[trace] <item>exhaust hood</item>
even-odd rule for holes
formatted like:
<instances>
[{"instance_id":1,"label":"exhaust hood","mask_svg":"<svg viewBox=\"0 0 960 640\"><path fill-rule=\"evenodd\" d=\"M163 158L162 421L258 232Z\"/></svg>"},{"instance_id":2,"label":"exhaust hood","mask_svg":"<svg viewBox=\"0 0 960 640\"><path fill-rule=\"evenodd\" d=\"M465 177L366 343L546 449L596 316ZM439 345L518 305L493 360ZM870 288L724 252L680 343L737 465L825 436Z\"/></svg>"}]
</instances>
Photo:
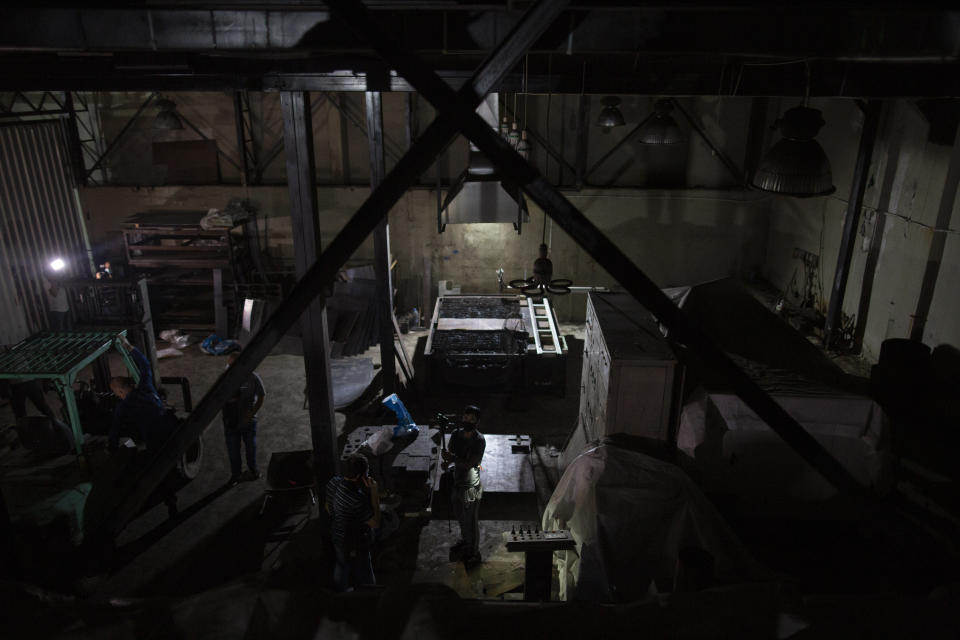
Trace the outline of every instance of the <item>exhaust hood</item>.
<instances>
[{"instance_id":1,"label":"exhaust hood","mask_svg":"<svg viewBox=\"0 0 960 640\"><path fill-rule=\"evenodd\" d=\"M521 191L509 181L502 181L499 172L485 155L471 142L468 166L452 185L438 211L438 228L441 233L447 224L512 223L519 234L523 223L530 221L526 203ZM498 130L499 117L498 94L493 93L487 95L476 111L494 130Z\"/></svg>"}]
</instances>

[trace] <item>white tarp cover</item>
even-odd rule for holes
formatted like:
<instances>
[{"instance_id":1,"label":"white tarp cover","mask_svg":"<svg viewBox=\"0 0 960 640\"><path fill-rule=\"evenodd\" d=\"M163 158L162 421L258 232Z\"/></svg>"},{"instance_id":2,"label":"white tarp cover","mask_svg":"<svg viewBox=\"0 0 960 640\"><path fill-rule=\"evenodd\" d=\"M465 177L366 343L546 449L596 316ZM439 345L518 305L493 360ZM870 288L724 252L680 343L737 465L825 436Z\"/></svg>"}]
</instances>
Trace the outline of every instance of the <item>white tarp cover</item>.
<instances>
[{"instance_id":1,"label":"white tarp cover","mask_svg":"<svg viewBox=\"0 0 960 640\"><path fill-rule=\"evenodd\" d=\"M691 458L695 472L703 485L718 493L731 493L743 496L793 499L812 502L828 499L836 493L835 488L810 466L777 434L735 395L720 393L700 393L683 408L677 438L677 447ZM887 450L888 420L882 409L870 397L835 395L807 396L772 395L773 399L802 426L862 484L884 493L890 482L890 457Z\"/></svg>"},{"instance_id":2,"label":"white tarp cover","mask_svg":"<svg viewBox=\"0 0 960 640\"><path fill-rule=\"evenodd\" d=\"M576 551L557 552L561 599L606 602L627 602L647 597L652 579L662 591L672 586L678 552L686 546L700 547L713 555L717 583L757 581L772 577L753 559L691 479L678 467L641 453L607 443L599 443L589 448L571 462L563 474L545 510L541 525L545 530L568 529L576 541Z\"/></svg>"}]
</instances>

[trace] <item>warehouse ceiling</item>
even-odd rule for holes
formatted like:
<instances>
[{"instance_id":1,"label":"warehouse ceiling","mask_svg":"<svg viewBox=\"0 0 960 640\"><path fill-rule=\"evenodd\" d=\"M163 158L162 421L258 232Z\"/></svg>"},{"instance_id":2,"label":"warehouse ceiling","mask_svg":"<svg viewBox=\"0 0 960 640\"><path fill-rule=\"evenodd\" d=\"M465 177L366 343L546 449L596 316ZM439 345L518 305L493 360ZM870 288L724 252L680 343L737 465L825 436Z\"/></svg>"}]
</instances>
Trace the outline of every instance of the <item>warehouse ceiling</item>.
<instances>
[{"instance_id":1,"label":"warehouse ceiling","mask_svg":"<svg viewBox=\"0 0 960 640\"><path fill-rule=\"evenodd\" d=\"M689 95L884 97L960 97L960 11L943 9L932 3L915 3L908 9L889 3L775 5L753 2L718 4L681 2L637 7L628 1L575 5L564 13L530 50L526 80L518 67L497 90L539 93L605 93L678 96ZM5 8L0 11L0 90L267 90L290 89L348 91L371 89L405 91L410 88L320 3L260 2L160 2L45 8ZM529 2L373 2L367 2L381 22L452 84L459 85L511 29Z\"/></svg>"}]
</instances>

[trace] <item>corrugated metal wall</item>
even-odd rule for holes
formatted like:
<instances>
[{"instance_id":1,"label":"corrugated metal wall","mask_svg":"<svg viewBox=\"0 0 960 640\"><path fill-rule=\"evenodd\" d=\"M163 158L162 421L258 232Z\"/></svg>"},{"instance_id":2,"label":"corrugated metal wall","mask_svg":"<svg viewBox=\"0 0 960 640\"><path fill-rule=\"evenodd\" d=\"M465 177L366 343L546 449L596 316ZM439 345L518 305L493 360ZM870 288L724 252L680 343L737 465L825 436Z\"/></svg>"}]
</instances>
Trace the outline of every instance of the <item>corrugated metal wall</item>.
<instances>
[{"instance_id":1,"label":"corrugated metal wall","mask_svg":"<svg viewBox=\"0 0 960 640\"><path fill-rule=\"evenodd\" d=\"M41 285L50 261L58 256L67 262L64 277L89 276L88 243L70 173L70 161L60 120L0 127L0 344L11 344L47 327L47 301Z\"/></svg>"}]
</instances>

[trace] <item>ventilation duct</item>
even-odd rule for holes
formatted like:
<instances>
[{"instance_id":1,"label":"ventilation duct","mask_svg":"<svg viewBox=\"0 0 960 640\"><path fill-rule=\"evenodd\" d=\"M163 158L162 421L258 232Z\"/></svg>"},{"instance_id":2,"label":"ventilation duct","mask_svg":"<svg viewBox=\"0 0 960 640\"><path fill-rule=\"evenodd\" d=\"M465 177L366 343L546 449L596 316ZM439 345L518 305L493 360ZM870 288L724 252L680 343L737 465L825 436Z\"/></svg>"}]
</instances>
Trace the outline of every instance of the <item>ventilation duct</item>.
<instances>
[{"instance_id":1,"label":"ventilation duct","mask_svg":"<svg viewBox=\"0 0 960 640\"><path fill-rule=\"evenodd\" d=\"M447 224L512 223L519 234L523 223L528 222L529 218L526 202L520 190L508 181L502 181L499 172L490 160L471 142L468 166L452 185L438 212L438 228L441 233ZM477 113L495 130L499 131L498 94L492 93L487 96L477 109Z\"/></svg>"}]
</instances>

